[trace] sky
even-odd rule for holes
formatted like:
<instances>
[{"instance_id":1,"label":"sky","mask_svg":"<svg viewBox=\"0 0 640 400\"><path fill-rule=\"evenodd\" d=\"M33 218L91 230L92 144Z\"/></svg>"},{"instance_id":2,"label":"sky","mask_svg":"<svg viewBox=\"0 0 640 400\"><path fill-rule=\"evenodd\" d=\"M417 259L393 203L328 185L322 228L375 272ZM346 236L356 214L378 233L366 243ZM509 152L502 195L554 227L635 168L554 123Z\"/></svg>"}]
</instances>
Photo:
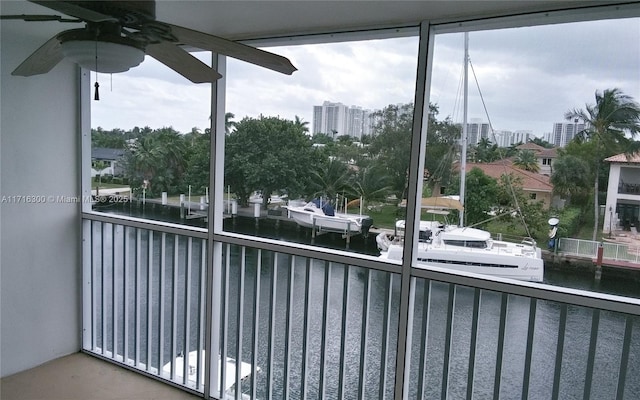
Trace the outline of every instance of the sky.
<instances>
[{"instance_id":1,"label":"sky","mask_svg":"<svg viewBox=\"0 0 640 400\"><path fill-rule=\"evenodd\" d=\"M469 57L473 68L469 68L469 120L490 121L495 130L528 131L539 137L551 130L554 122L563 122L565 111L595 103L595 91L616 88L640 102L640 19L634 18L473 32L469 33ZM298 69L291 77L228 58L226 77L226 111L234 114L236 122L245 117L274 116L291 119L297 116L312 124L312 107L328 101L375 110L392 104L413 102L419 40L415 36L364 41L265 48L289 58ZM181 132L209 128L210 104L210 84L193 84L149 56L141 65L127 72L113 75L98 74L101 101L92 101L92 127L130 129L136 126L156 128L170 126ZM464 54L463 33L436 35L430 101L439 107L438 120L450 116L454 122L462 122L462 77ZM207 53L199 53L198 57L206 61ZM478 86L484 99L484 108L479 95Z\"/></svg>"}]
</instances>

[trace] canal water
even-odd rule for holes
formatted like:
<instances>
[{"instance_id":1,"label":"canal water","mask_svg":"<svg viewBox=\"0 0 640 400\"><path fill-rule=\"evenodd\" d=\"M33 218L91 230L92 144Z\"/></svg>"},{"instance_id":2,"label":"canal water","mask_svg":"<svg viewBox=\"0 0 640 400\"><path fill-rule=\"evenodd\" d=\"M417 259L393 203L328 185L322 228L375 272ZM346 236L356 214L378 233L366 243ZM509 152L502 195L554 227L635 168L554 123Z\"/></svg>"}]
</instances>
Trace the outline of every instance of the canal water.
<instances>
[{"instance_id":1,"label":"canal water","mask_svg":"<svg viewBox=\"0 0 640 400\"><path fill-rule=\"evenodd\" d=\"M399 275L353 268L332 264L327 277L327 263L274 254L228 246L224 250L230 261L227 273L227 356L236 358L239 343L243 362L251 362L254 339L257 344L257 363L262 369L256 377L257 399L266 399L270 390L273 399L301 398L303 369L307 375L306 399L375 399L383 392L388 398L392 397L399 298ZM422 399L440 398L445 376L449 399L466 398L474 290L461 287L455 289L451 343L447 343L447 315L450 286L442 283L418 281L415 293L415 312L410 373L410 398L417 398L421 385L425 388ZM149 349L152 366L162 365L172 359L174 346L177 353L197 348L202 330L199 318L202 305L195 294L200 290L200 242L194 241L191 248L193 264L189 273L191 296L187 298L186 266L178 267L174 282L172 261L167 260L164 273L164 294L161 302L160 265L153 267L150 285L144 273L139 276L139 311L141 331L136 335L130 318L128 343L133 354L136 341L140 349L140 358L146 360ZM521 398L529 318L529 299L509 295L499 389L500 399ZM558 338L560 304L539 300L536 315L529 399L551 399ZM559 392L561 399L583 398L592 316L591 310L572 306L567 308L567 324ZM501 304L501 294L482 292L475 359L474 398L492 398L494 392ZM591 399L615 398L621 354L625 317L620 314L601 312ZM635 297L640 295L638 281L604 274L600 283L595 283L591 272L550 267L545 270L545 283ZM310 233L287 224L238 218L225 221L225 230L301 243L312 243ZM634 378L640 373L640 319L634 325L624 398L640 399L640 381ZM107 349L113 346L112 324L107 321L113 313L112 291L107 283L104 305L96 315L98 322L107 317L106 329L98 328L98 343L102 342L102 332L106 332ZM354 237L348 250L369 254L377 252L374 238ZM337 235L324 235L314 239L314 245L345 250L345 241ZM121 292L115 306L123 310L116 319L119 327L125 326L124 303ZM154 218L180 222L167 209L153 212ZM124 207L114 212L136 216L150 216L133 207ZM362 319L364 299L369 310L366 337L363 341ZM185 259L187 240L178 240L178 259ZM175 319L179 328L173 333L170 311L174 302L178 311ZM158 234L154 238L154 260L159 259L160 240ZM257 338L251 335L255 316L253 304L257 304ZM166 240L166 255L173 254L174 240ZM134 294L135 278L128 279L128 293ZM128 310L136 310L136 299L130 295ZM103 282L110 282L112 272L106 268ZM161 336L160 303L165 308ZM242 392L250 392L250 381L242 383ZM147 248L148 236L141 235L142 248ZM118 346L122 349L125 339L118 333ZM272 300L270 286L274 280L276 295ZM449 359L448 374L443 374L443 364ZM273 366L270 377L265 367L270 361ZM361 386L358 377L362 368L365 379ZM173 284L177 285L177 298L172 298ZM343 302L345 289L349 291L347 304ZM182 329L189 314L189 330ZM269 330L274 328L273 341L269 341ZM94 251L103 252L96 241ZM240 326L243 333L239 342L237 338ZM344 359L344 370L340 369L340 359ZM303 357L303 347L307 348L307 358ZM244 259L244 272L238 267ZM136 240L131 231L128 240ZM241 317L239 299L243 299ZM261 286L255 299L257 283ZM384 329L385 318L390 324ZM342 319L345 309L348 319Z\"/></svg>"}]
</instances>

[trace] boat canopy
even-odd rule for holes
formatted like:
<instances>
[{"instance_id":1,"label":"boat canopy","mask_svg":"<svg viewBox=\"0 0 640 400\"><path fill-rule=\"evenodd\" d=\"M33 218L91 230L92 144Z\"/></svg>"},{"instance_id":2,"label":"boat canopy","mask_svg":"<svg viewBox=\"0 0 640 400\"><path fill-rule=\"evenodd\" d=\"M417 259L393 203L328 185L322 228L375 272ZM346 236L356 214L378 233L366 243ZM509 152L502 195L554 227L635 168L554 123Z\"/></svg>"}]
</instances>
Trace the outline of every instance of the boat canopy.
<instances>
[{"instance_id":1,"label":"boat canopy","mask_svg":"<svg viewBox=\"0 0 640 400\"><path fill-rule=\"evenodd\" d=\"M445 241L487 241L491 239L491 235L488 231L472 228L457 228L447 231L447 230L440 232L441 239Z\"/></svg>"},{"instance_id":2,"label":"boat canopy","mask_svg":"<svg viewBox=\"0 0 640 400\"><path fill-rule=\"evenodd\" d=\"M464 208L461 202L457 199L451 197L447 197L441 196L442 197L437 197L421 198L421 208L430 209L446 209L450 210L454 209L460 211L462 211ZM399 207L406 207L406 199L400 203Z\"/></svg>"}]
</instances>

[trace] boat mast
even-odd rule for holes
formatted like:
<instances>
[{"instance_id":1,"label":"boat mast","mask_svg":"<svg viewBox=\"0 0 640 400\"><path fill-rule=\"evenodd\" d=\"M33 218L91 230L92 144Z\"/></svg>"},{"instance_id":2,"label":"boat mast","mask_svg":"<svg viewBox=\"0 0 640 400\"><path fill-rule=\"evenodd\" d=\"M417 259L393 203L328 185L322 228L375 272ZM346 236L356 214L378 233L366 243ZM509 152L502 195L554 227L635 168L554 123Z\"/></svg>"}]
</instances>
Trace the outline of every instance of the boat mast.
<instances>
[{"instance_id":1,"label":"boat mast","mask_svg":"<svg viewBox=\"0 0 640 400\"><path fill-rule=\"evenodd\" d=\"M467 121L468 117L468 48L468 32L464 32L464 79L463 83L464 87L463 100L463 124L461 142L460 178L460 202L463 208L460 212L459 226L464 227L464 216L465 194L466 172L467 145L468 127Z\"/></svg>"}]
</instances>

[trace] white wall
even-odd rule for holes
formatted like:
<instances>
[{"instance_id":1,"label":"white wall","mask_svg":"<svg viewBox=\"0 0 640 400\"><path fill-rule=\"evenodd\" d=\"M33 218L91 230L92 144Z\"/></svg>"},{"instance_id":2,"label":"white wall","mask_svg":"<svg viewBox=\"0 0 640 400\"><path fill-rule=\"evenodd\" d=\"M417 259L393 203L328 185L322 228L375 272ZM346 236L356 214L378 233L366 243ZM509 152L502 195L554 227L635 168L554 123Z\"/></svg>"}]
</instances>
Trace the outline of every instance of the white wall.
<instances>
[{"instance_id":1,"label":"white wall","mask_svg":"<svg viewBox=\"0 0 640 400\"><path fill-rule=\"evenodd\" d=\"M0 309L1 363L0 375L4 377L76 351L80 350L80 239L78 204L58 203L45 197L45 203L33 204L14 204L11 197L4 197L0 214L1 305ZM14 77L9 74L19 63L44 42L43 38L37 38L34 29L44 29L49 37L65 28L58 23L48 22L40 26L33 22L3 21L0 27L1 46L2 50L0 84L0 196L74 196L78 195L77 115L76 96L78 89L76 66L66 62L59 65L48 74L31 77ZM3 2L0 12L7 14L11 5Z\"/></svg>"}]
</instances>

